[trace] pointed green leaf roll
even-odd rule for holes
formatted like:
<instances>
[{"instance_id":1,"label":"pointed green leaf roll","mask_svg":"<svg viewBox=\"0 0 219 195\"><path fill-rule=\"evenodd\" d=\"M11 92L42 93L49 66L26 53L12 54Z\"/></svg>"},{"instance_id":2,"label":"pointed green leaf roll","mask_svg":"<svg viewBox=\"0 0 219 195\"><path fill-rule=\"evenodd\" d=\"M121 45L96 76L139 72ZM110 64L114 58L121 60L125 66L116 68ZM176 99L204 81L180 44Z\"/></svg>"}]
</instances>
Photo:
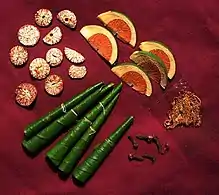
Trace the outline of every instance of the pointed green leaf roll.
<instances>
[{"instance_id":1,"label":"pointed green leaf roll","mask_svg":"<svg viewBox=\"0 0 219 195\"><path fill-rule=\"evenodd\" d=\"M108 84L108 85L104 87L104 88L97 91L96 91L86 98L76 106L72 109L66 113L66 114L50 124L49 126L45 128L41 131L35 136L29 140L28 141L24 140L22 144L25 150L29 152L30 153L35 154L39 152L44 148L50 144L61 134L63 130L68 128L75 123L77 119L81 117L88 109L96 103L97 103L99 99L103 97L103 95L107 94L109 90L111 90L113 86L113 84Z\"/></svg>"},{"instance_id":2,"label":"pointed green leaf roll","mask_svg":"<svg viewBox=\"0 0 219 195\"><path fill-rule=\"evenodd\" d=\"M85 98L91 94L98 89L104 84L101 82L87 89L83 92L74 96L72 99L62 104L58 107L53 110L46 115L42 117L38 120L32 123L26 128L24 132L25 138L26 140L29 139L34 136L44 128L52 122L60 117L70 110L72 108L75 106Z\"/></svg>"},{"instance_id":3,"label":"pointed green leaf roll","mask_svg":"<svg viewBox=\"0 0 219 195\"><path fill-rule=\"evenodd\" d=\"M121 83L116 87L107 95L90 111L71 129L70 129L68 134L55 145L46 155L50 162L51 163L56 167L60 165L64 158L68 153L81 137L87 129L91 126L93 122L101 112L112 100L121 90L122 89L122 85Z\"/></svg>"},{"instance_id":4,"label":"pointed green leaf roll","mask_svg":"<svg viewBox=\"0 0 219 195\"><path fill-rule=\"evenodd\" d=\"M119 95L118 93L105 109L97 118L93 123L83 135L82 137L75 145L64 159L60 166L59 167L59 171L63 173L61 174L68 175L72 172L72 171L88 148L95 136L102 126L107 119L115 105L117 101Z\"/></svg>"},{"instance_id":5,"label":"pointed green leaf roll","mask_svg":"<svg viewBox=\"0 0 219 195\"><path fill-rule=\"evenodd\" d=\"M83 184L89 180L94 174L98 169L103 162L113 149L116 145L117 143L122 137L132 124L134 119L133 117L129 117L122 125L118 127L116 131L112 133L109 137L96 148L89 157L74 169L72 177L73 179L78 181Z\"/></svg>"}]
</instances>

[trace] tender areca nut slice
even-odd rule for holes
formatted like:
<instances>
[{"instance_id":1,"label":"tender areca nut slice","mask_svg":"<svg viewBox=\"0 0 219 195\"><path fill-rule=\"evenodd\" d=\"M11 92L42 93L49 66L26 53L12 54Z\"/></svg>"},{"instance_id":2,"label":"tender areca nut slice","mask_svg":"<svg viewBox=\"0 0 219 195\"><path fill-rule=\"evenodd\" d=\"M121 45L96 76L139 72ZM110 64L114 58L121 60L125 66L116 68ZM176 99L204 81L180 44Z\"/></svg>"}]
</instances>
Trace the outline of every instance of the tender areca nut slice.
<instances>
[{"instance_id":1,"label":"tender areca nut slice","mask_svg":"<svg viewBox=\"0 0 219 195\"><path fill-rule=\"evenodd\" d=\"M114 73L133 89L138 92L147 96L151 96L152 94L152 85L150 80L147 74L138 66L134 63L128 62L124 62L126 63L122 63L118 64L111 69L113 73Z\"/></svg>"},{"instance_id":2,"label":"tender areca nut slice","mask_svg":"<svg viewBox=\"0 0 219 195\"><path fill-rule=\"evenodd\" d=\"M39 9L35 14L35 21L37 25L42 27L46 27L50 25L52 21L52 17L53 19L51 11L47 9Z\"/></svg>"},{"instance_id":3,"label":"tender areca nut slice","mask_svg":"<svg viewBox=\"0 0 219 195\"><path fill-rule=\"evenodd\" d=\"M85 60L84 56L80 53L74 50L67 47L65 47L64 52L67 59L73 63L77 64L80 63L84 62Z\"/></svg>"},{"instance_id":4,"label":"tender areca nut slice","mask_svg":"<svg viewBox=\"0 0 219 195\"><path fill-rule=\"evenodd\" d=\"M40 80L45 78L49 75L50 71L50 67L48 63L42 58L37 58L35 59L30 63L29 68L30 74L31 74L33 78Z\"/></svg>"},{"instance_id":5,"label":"tender areca nut slice","mask_svg":"<svg viewBox=\"0 0 219 195\"><path fill-rule=\"evenodd\" d=\"M59 43L61 41L62 37L62 32L60 28L58 27L53 28L43 39L43 42L49 45L53 45Z\"/></svg>"},{"instance_id":6,"label":"tender areca nut slice","mask_svg":"<svg viewBox=\"0 0 219 195\"><path fill-rule=\"evenodd\" d=\"M118 47L115 38L110 31L103 27L98 25L87 25L89 26L84 26L80 31L81 35L85 38L93 49L102 57L112 65L114 65L117 60L118 56Z\"/></svg>"},{"instance_id":7,"label":"tender areca nut slice","mask_svg":"<svg viewBox=\"0 0 219 195\"><path fill-rule=\"evenodd\" d=\"M63 10L59 12L57 16L57 19L66 26L70 28L75 28L77 23L77 21L76 17L74 13L68 10Z\"/></svg>"},{"instance_id":8,"label":"tender areca nut slice","mask_svg":"<svg viewBox=\"0 0 219 195\"><path fill-rule=\"evenodd\" d=\"M69 74L70 78L75 79L81 79L85 77L87 73L87 69L86 66L79 66L71 65L69 69Z\"/></svg>"},{"instance_id":9,"label":"tender areca nut slice","mask_svg":"<svg viewBox=\"0 0 219 195\"><path fill-rule=\"evenodd\" d=\"M13 46L15 47L11 48L9 56L10 56L10 59L11 63L15 65L16 66L21 66L23 65L27 62L28 58L28 52L24 47L20 46Z\"/></svg>"},{"instance_id":10,"label":"tender areca nut slice","mask_svg":"<svg viewBox=\"0 0 219 195\"><path fill-rule=\"evenodd\" d=\"M31 25L25 25L21 27L18 32L18 39L21 44L25 46L33 46L37 44L40 38L40 32L35 26Z\"/></svg>"},{"instance_id":11,"label":"tender areca nut slice","mask_svg":"<svg viewBox=\"0 0 219 195\"><path fill-rule=\"evenodd\" d=\"M63 54L61 50L57 48L52 48L48 50L46 54L46 59L47 63L50 63L48 64L52 67L55 67L61 64L63 60Z\"/></svg>"},{"instance_id":12,"label":"tender areca nut slice","mask_svg":"<svg viewBox=\"0 0 219 195\"><path fill-rule=\"evenodd\" d=\"M132 47L135 47L137 39L137 36L135 27L133 23L130 19L130 18L125 15L125 14L117 12L118 11L108 11L98 15L97 17L104 25L107 29L108 29L122 41L125 43L129 43Z\"/></svg>"},{"instance_id":13,"label":"tender areca nut slice","mask_svg":"<svg viewBox=\"0 0 219 195\"><path fill-rule=\"evenodd\" d=\"M32 84L28 83L20 83L22 84L18 85L15 91L15 95L16 95L15 99L18 104L22 106L27 107L31 105L35 100L37 96L37 91L36 87Z\"/></svg>"},{"instance_id":14,"label":"tender areca nut slice","mask_svg":"<svg viewBox=\"0 0 219 195\"><path fill-rule=\"evenodd\" d=\"M60 76L53 74L54 75L50 75L46 78L45 83L45 89L47 93L53 96L55 96L59 94L63 91L64 86L62 78Z\"/></svg>"}]
</instances>

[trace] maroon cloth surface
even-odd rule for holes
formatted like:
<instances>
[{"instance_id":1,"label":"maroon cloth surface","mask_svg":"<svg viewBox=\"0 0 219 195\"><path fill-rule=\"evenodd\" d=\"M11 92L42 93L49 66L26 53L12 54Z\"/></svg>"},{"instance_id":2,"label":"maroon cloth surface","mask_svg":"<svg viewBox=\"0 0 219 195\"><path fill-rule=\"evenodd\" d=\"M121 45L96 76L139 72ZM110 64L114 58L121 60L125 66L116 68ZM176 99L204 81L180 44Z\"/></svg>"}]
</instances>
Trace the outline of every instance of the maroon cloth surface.
<instances>
[{"instance_id":1,"label":"maroon cloth surface","mask_svg":"<svg viewBox=\"0 0 219 195\"><path fill-rule=\"evenodd\" d=\"M75 195L163 195L217 195L219 188L218 174L219 170L219 133L218 124L219 94L218 90L219 74L218 68L219 50L219 27L218 0L203 1L195 0L178 1L172 0L143 0L105 0L99 1L83 0L77 1L13 0L1 1L0 19L1 23L1 34L0 39L1 49L0 56L1 62L0 81L1 93L0 100L1 104L0 165L0 194L9 195L39 195L43 194L54 195L64 194ZM110 117L96 138L86 155L90 153L94 145L110 134L129 115L135 116L135 124L123 138L92 179L82 188L77 187L71 180L63 181L49 168L45 161L45 154L49 147L33 159L26 156L21 147L24 127L77 93L97 82L101 81L118 83L119 79L111 72L109 67L91 48L78 31L87 24L101 24L95 17L100 13L111 9L126 13L135 23L138 36L138 46L141 41L150 40L155 40L163 42L171 48L177 60L177 73L175 81L183 77L201 98L203 103L203 124L201 128L177 129L171 132L165 132L157 113L165 107L166 101L159 87L155 87L153 96L149 98L138 94L125 85L117 105ZM44 91L44 81L33 81L29 75L28 65L18 70L12 66L8 57L10 48L19 43L16 36L19 27L25 24L34 24L34 13L40 8L50 8L54 16L62 9L71 9L77 16L78 22L77 29L73 31L65 27L54 18L53 24L48 28L40 28L41 34L41 40L35 47L28 49L30 55L28 63L36 57L44 57L46 52L50 47L42 43L42 37L53 27L59 25L63 31L63 41L56 46L62 50L65 46L78 50L85 55L88 72L86 78L80 81L76 81L68 79L68 68L70 64L66 59L59 68L53 68L51 72L64 76L65 90L60 98L54 98L47 95ZM162 142L168 142L172 150L165 156L157 156L157 162L153 165L148 161L141 163L136 162L130 163L127 159L127 154L132 150L130 142L125 138L128 134L133 135L138 133L153 134L158 135ZM39 94L34 110L25 110L14 103L14 91L17 85L22 82L30 82L36 84ZM134 49L118 41L119 51L119 62L127 60ZM142 143L139 151L156 154L156 148ZM155 102L160 97L160 106L151 112L147 109Z\"/></svg>"}]
</instances>

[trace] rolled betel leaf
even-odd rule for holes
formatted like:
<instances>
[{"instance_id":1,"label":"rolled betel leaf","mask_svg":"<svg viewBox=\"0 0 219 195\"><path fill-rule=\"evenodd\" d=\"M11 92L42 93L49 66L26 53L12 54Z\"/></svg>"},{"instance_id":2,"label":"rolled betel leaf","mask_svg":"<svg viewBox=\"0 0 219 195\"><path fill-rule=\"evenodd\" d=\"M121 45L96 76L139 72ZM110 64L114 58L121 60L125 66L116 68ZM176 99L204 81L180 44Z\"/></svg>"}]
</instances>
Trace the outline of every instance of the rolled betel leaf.
<instances>
[{"instance_id":1,"label":"rolled betel leaf","mask_svg":"<svg viewBox=\"0 0 219 195\"><path fill-rule=\"evenodd\" d=\"M129 117L122 125L118 127L118 129L114 132L103 142L95 148L90 156L74 169L73 173L72 178L82 184L86 183L94 174L98 169L103 162L113 149L116 145L117 143L122 137L132 124L134 119L133 117Z\"/></svg>"},{"instance_id":2,"label":"rolled betel leaf","mask_svg":"<svg viewBox=\"0 0 219 195\"><path fill-rule=\"evenodd\" d=\"M58 169L64 175L68 175L72 172L73 168L77 165L78 162L86 151L97 133L108 117L110 113L114 107L117 101L119 95L118 93L105 109L97 118L93 123L83 135L75 145L64 159Z\"/></svg>"},{"instance_id":3,"label":"rolled betel leaf","mask_svg":"<svg viewBox=\"0 0 219 195\"><path fill-rule=\"evenodd\" d=\"M60 165L64 158L89 127L90 127L92 123L97 117L101 112L105 110L105 106L107 106L109 102L111 102L114 97L121 91L122 87L122 83L121 83L117 86L107 95L90 111L72 128L70 129L68 134L62 139L49 151L48 152L46 156L49 161L56 167Z\"/></svg>"},{"instance_id":4,"label":"rolled betel leaf","mask_svg":"<svg viewBox=\"0 0 219 195\"><path fill-rule=\"evenodd\" d=\"M97 91L96 91L86 98L76 106L61 117L53 122L48 126L41 131L35 136L28 140L24 140L22 143L23 146L26 151L31 154L36 154L42 150L44 148L50 144L61 134L63 130L68 128L76 122L84 113L86 111L92 106L96 103L98 102L98 100L108 93L112 88L114 84L111 83L101 89Z\"/></svg>"},{"instance_id":5,"label":"rolled betel leaf","mask_svg":"<svg viewBox=\"0 0 219 195\"><path fill-rule=\"evenodd\" d=\"M80 93L74 96L73 98L66 102L62 104L53 110L49 112L49 113L42 117L38 120L34 122L27 126L24 132L25 139L29 139L34 136L44 128L52 122L60 117L67 112L76 105L95 91L99 89L102 85L103 87L103 82L100 82Z\"/></svg>"}]
</instances>

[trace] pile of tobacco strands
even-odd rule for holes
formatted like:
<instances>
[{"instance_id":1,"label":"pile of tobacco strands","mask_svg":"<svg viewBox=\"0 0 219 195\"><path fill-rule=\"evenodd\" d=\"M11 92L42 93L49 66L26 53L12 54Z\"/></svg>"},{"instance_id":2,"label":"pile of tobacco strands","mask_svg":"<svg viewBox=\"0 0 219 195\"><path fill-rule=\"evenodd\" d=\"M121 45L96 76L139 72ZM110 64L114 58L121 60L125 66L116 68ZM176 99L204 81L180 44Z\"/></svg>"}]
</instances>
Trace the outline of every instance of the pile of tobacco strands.
<instances>
[{"instance_id":1,"label":"pile of tobacco strands","mask_svg":"<svg viewBox=\"0 0 219 195\"><path fill-rule=\"evenodd\" d=\"M61 175L66 177L72 174L72 178L82 184L84 184L97 170L118 142L133 123L133 117L128 117L113 133L94 149L93 153L83 162L79 166L78 163L91 144L96 135L107 119L115 106L122 88L122 83L116 86L112 83L106 85L103 83L98 83L75 96L70 100L62 104L38 120L27 127L24 132L24 138L22 145L27 154L36 155L56 140L64 132L68 131L62 139L56 143L54 147L47 152L46 157L50 165L58 171Z\"/></svg>"}]
</instances>

